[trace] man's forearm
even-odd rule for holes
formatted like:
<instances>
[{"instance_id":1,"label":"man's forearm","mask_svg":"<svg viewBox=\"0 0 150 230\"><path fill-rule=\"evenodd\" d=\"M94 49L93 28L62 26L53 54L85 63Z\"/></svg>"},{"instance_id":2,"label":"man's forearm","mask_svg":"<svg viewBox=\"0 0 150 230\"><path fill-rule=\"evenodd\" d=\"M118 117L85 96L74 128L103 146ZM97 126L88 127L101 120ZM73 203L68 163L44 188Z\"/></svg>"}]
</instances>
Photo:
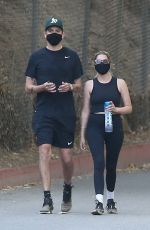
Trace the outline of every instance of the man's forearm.
<instances>
[{"instance_id":1,"label":"man's forearm","mask_svg":"<svg viewBox=\"0 0 150 230\"><path fill-rule=\"evenodd\" d=\"M31 85L27 87L26 86L26 91L30 93L37 93L42 92L46 89L45 88L44 84L40 85Z\"/></svg>"}]
</instances>

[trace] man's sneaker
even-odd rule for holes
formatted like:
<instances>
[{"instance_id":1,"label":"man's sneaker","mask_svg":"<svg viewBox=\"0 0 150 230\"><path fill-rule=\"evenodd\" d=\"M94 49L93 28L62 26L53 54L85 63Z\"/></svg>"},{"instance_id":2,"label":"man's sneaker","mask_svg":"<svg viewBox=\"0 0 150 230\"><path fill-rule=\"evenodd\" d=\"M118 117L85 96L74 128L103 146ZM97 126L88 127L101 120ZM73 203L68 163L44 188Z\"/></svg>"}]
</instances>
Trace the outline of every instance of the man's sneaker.
<instances>
[{"instance_id":1,"label":"man's sneaker","mask_svg":"<svg viewBox=\"0 0 150 230\"><path fill-rule=\"evenodd\" d=\"M43 206L41 210L40 209L40 214L52 214L53 208L53 202L51 198L49 197L45 197L44 200Z\"/></svg>"},{"instance_id":2,"label":"man's sneaker","mask_svg":"<svg viewBox=\"0 0 150 230\"><path fill-rule=\"evenodd\" d=\"M104 210L103 205L102 203L96 200L96 205L95 209L91 212L91 214L96 215L100 215L104 214Z\"/></svg>"},{"instance_id":3,"label":"man's sneaker","mask_svg":"<svg viewBox=\"0 0 150 230\"><path fill-rule=\"evenodd\" d=\"M63 196L63 200L61 206L61 211L62 213L66 213L69 212L72 206L71 194L72 190L71 192L73 186L71 185L64 184Z\"/></svg>"},{"instance_id":4,"label":"man's sneaker","mask_svg":"<svg viewBox=\"0 0 150 230\"><path fill-rule=\"evenodd\" d=\"M106 208L108 213L111 214L117 214L118 213L117 209L115 205L116 205L116 201L115 203L113 199L108 199L107 202L107 204Z\"/></svg>"}]
</instances>

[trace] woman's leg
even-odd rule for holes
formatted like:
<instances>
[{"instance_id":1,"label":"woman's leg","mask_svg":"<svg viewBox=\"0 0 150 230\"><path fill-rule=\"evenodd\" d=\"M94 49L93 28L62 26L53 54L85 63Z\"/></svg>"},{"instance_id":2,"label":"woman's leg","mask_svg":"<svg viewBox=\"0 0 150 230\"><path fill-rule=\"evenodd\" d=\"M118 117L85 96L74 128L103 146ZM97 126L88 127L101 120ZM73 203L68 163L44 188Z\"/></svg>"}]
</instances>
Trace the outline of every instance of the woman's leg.
<instances>
[{"instance_id":1,"label":"woman's leg","mask_svg":"<svg viewBox=\"0 0 150 230\"><path fill-rule=\"evenodd\" d=\"M116 170L119 154L122 146L123 140L123 132L121 128L120 130L120 126L116 126L118 127L115 127L113 133L107 134L106 135L106 175L107 196L107 209L108 213L112 213L116 214L117 213L117 209L115 205L114 198L114 192L116 180Z\"/></svg>"},{"instance_id":2,"label":"woman's leg","mask_svg":"<svg viewBox=\"0 0 150 230\"><path fill-rule=\"evenodd\" d=\"M123 140L123 131L118 132L118 130L114 129L113 133L107 134L108 135L106 139L106 180L107 190L111 192L113 192L115 187L116 179L116 170L119 154L122 146Z\"/></svg>"},{"instance_id":3,"label":"woman's leg","mask_svg":"<svg viewBox=\"0 0 150 230\"><path fill-rule=\"evenodd\" d=\"M95 194L102 194L103 196L104 190L104 170L105 166L104 155L104 142L102 134L98 130L90 128L89 128L87 132L87 140L90 150L90 151L92 155L94 167L94 182Z\"/></svg>"},{"instance_id":4,"label":"woman's leg","mask_svg":"<svg viewBox=\"0 0 150 230\"><path fill-rule=\"evenodd\" d=\"M104 212L103 203L104 185L104 169L105 165L104 158L104 141L103 136L97 128L89 128L87 134L87 139L90 150L92 155L94 167L94 185L96 197L96 205L95 209L91 212L93 215L102 215Z\"/></svg>"}]
</instances>

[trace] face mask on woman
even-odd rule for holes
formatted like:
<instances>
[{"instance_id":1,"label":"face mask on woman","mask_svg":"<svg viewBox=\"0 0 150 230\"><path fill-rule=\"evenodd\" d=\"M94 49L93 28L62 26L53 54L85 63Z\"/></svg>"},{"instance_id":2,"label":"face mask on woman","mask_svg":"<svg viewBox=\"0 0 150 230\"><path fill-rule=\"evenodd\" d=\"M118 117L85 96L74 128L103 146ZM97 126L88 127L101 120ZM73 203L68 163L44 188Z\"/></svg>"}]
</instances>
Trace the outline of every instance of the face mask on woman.
<instances>
[{"instance_id":1,"label":"face mask on woman","mask_svg":"<svg viewBox=\"0 0 150 230\"><path fill-rule=\"evenodd\" d=\"M95 65L95 70L100 74L105 74L109 71L110 67L110 63L105 64L102 62L100 63Z\"/></svg>"}]
</instances>

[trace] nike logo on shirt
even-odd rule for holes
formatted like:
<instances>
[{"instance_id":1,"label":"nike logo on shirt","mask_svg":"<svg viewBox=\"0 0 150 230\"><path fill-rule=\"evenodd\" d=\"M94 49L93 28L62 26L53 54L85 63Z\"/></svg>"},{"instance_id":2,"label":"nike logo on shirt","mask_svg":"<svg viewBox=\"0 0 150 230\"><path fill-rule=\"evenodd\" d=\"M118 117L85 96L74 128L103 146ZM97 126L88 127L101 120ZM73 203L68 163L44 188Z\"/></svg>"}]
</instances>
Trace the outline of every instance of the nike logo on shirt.
<instances>
[{"instance_id":1,"label":"nike logo on shirt","mask_svg":"<svg viewBox=\"0 0 150 230\"><path fill-rule=\"evenodd\" d=\"M71 145L72 143L73 142L68 142L68 145Z\"/></svg>"}]
</instances>

